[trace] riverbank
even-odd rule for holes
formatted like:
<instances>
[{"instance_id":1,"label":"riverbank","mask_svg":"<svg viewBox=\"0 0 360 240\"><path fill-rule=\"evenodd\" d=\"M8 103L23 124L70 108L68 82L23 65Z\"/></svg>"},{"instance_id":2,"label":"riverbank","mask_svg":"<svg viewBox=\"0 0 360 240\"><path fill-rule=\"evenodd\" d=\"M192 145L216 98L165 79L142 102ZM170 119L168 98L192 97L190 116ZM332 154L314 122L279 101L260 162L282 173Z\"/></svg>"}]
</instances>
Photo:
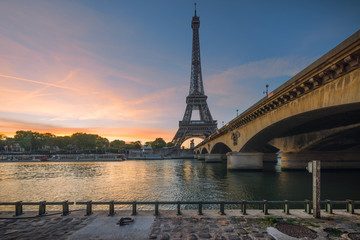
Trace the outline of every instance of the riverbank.
<instances>
[{"instance_id":1,"label":"riverbank","mask_svg":"<svg viewBox=\"0 0 360 240\"><path fill-rule=\"evenodd\" d=\"M46 155L0 155L0 163L3 162L94 162L121 161L128 159L129 160L160 160L183 159L194 159L194 155L169 156L155 155L149 155L129 157L124 154L57 154L52 156Z\"/></svg>"},{"instance_id":2,"label":"riverbank","mask_svg":"<svg viewBox=\"0 0 360 240\"><path fill-rule=\"evenodd\" d=\"M297 237L303 237L308 234L307 229L315 235L317 239L359 239L360 233L360 222L359 213L350 214L343 210L335 210L333 215L322 211L322 219L316 219L302 210L293 210L290 215L286 215L280 210L272 210L265 217L260 210L250 210L247 215L242 215L239 210L228 210L224 216L213 210L207 210L200 216L196 211L186 210L182 211L182 215L176 215L176 211L160 211L160 216L153 216L154 211L139 211L137 216L131 216L131 211L120 210L113 216L108 216L108 211L95 211L91 216L84 216L85 210L74 212L66 216L49 212L49 216L36 217L36 212L27 212L19 218L12 218L13 212L0 212L0 239L7 239L124 239L192 239L222 239L226 240L245 239L278 239L292 239L287 234L298 234ZM122 226L116 224L121 217L130 217L135 220L128 225ZM284 235L276 229L277 227L288 233ZM288 230L284 229L286 225Z\"/></svg>"}]
</instances>

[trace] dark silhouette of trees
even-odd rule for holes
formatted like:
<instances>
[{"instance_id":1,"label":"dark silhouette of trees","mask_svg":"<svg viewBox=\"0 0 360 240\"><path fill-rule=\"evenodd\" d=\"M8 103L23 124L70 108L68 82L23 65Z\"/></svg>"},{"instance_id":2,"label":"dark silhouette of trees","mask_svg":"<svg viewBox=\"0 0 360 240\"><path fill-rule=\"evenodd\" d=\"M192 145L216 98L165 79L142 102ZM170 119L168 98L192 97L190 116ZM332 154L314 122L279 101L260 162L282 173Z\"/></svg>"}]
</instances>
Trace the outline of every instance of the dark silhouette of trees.
<instances>
[{"instance_id":1,"label":"dark silhouette of trees","mask_svg":"<svg viewBox=\"0 0 360 240\"><path fill-rule=\"evenodd\" d=\"M11 150L10 146L14 146L14 144L18 144L27 152L48 152L58 151L72 153L90 153L119 152L123 152L130 149L140 149L142 146L141 141L135 141L128 143L122 140L116 140L109 142L109 140L98 135L79 132L75 133L70 136L56 136L51 133L42 133L36 132L19 130L13 138L8 138L2 134L0 134L0 151ZM160 149L164 147L172 147L172 142L166 143L163 138L156 138L154 141L148 142L144 145L150 145L154 149Z\"/></svg>"}]
</instances>

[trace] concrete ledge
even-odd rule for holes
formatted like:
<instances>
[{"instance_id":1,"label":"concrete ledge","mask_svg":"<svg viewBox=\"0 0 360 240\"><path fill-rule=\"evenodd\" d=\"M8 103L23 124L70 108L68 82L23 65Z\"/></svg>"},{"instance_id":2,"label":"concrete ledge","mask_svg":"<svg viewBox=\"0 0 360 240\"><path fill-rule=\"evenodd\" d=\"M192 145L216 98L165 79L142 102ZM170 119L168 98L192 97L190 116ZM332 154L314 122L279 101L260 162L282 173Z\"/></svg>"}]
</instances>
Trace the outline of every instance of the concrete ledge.
<instances>
[{"instance_id":1,"label":"concrete ledge","mask_svg":"<svg viewBox=\"0 0 360 240\"><path fill-rule=\"evenodd\" d=\"M262 170L263 168L263 153L248 153L230 152L232 153L227 153L227 168L230 170Z\"/></svg>"},{"instance_id":2,"label":"concrete ledge","mask_svg":"<svg viewBox=\"0 0 360 240\"><path fill-rule=\"evenodd\" d=\"M310 152L308 153L280 153L281 159L281 168L284 170L306 170L307 164L309 161L316 160L321 160L321 169L360 169L360 152Z\"/></svg>"},{"instance_id":3,"label":"concrete ledge","mask_svg":"<svg viewBox=\"0 0 360 240\"><path fill-rule=\"evenodd\" d=\"M227 158L226 154L205 154L205 162L210 163L215 163L215 162L217 163L226 162Z\"/></svg>"}]
</instances>

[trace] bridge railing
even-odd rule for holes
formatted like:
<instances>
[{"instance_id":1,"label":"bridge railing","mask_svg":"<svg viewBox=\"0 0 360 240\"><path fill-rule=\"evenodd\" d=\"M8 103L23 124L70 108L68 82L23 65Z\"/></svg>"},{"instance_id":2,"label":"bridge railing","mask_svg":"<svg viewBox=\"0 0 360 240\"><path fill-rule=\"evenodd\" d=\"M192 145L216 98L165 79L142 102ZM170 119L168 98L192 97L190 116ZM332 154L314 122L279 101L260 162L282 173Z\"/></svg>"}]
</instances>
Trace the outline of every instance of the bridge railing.
<instances>
[{"instance_id":1,"label":"bridge railing","mask_svg":"<svg viewBox=\"0 0 360 240\"><path fill-rule=\"evenodd\" d=\"M290 214L290 208L297 209L292 207L301 205L306 213L311 214L312 201L308 200L298 201L291 201L287 200L281 201L270 201L266 200L258 201L250 201L242 200L240 201L99 201L71 202L67 201L57 202L48 202L44 201L36 202L24 202L20 201L16 202L0 202L0 205L13 205L15 208L15 216L19 216L23 214L23 206L30 205L39 207L38 216L42 216L46 215L46 206L51 205L55 205L62 206L62 215L65 216L70 213L69 206L72 205L85 205L86 207L85 211L88 216L92 214L94 205L107 205L109 208L109 216L115 215L115 205L126 205L131 206L133 216L137 214L137 207L140 205L154 205L154 215L160 215L159 205L172 205L176 206L178 216L182 214L181 210L181 206L188 205L196 205L197 207L198 215L203 215L204 207L208 205L218 205L219 212L221 215L225 215L226 206L238 206L238 210L240 208L243 215L247 215L247 209L261 209L264 215L269 215L269 209L278 209L282 207L285 215ZM338 207L345 208L348 213L353 214L355 213L355 206L360 204L360 200L343 200L341 201L325 200L320 202L327 213L332 214L335 205ZM273 206L277 208L269 208Z\"/></svg>"}]
</instances>

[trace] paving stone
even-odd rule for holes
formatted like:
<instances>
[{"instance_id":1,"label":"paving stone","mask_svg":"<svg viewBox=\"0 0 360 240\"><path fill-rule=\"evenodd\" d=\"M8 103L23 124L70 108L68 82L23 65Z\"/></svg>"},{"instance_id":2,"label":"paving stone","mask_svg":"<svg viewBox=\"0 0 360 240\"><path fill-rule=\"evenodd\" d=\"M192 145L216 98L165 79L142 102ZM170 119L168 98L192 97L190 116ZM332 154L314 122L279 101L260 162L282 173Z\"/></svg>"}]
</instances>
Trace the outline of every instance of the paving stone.
<instances>
[{"instance_id":1,"label":"paving stone","mask_svg":"<svg viewBox=\"0 0 360 240\"><path fill-rule=\"evenodd\" d=\"M212 228L212 229L216 228L216 229L220 227L216 224L214 223L213 223L209 225L210 229Z\"/></svg>"},{"instance_id":2,"label":"paving stone","mask_svg":"<svg viewBox=\"0 0 360 240\"><path fill-rule=\"evenodd\" d=\"M202 238L208 239L211 238L211 235L208 233L201 232L203 233L199 233L199 237Z\"/></svg>"},{"instance_id":3,"label":"paving stone","mask_svg":"<svg viewBox=\"0 0 360 240\"><path fill-rule=\"evenodd\" d=\"M201 231L201 233L209 233L209 228L203 228L199 231Z\"/></svg>"},{"instance_id":4,"label":"paving stone","mask_svg":"<svg viewBox=\"0 0 360 240\"><path fill-rule=\"evenodd\" d=\"M175 233L178 232L182 231L182 227L178 226L176 227L171 231Z\"/></svg>"},{"instance_id":5,"label":"paving stone","mask_svg":"<svg viewBox=\"0 0 360 240\"><path fill-rule=\"evenodd\" d=\"M264 237L264 234L260 233L254 233L253 235L256 237Z\"/></svg>"},{"instance_id":6,"label":"paving stone","mask_svg":"<svg viewBox=\"0 0 360 240\"><path fill-rule=\"evenodd\" d=\"M188 232L191 233L195 233L197 231L192 227L188 229Z\"/></svg>"},{"instance_id":7,"label":"paving stone","mask_svg":"<svg viewBox=\"0 0 360 240\"><path fill-rule=\"evenodd\" d=\"M236 229L236 232L240 234L247 234L247 230L246 232L243 228L240 228Z\"/></svg>"},{"instance_id":8,"label":"paving stone","mask_svg":"<svg viewBox=\"0 0 360 240\"><path fill-rule=\"evenodd\" d=\"M198 238L195 234L191 234L188 238L188 240L198 240Z\"/></svg>"},{"instance_id":9,"label":"paving stone","mask_svg":"<svg viewBox=\"0 0 360 240\"><path fill-rule=\"evenodd\" d=\"M227 238L223 236L219 235L217 235L216 237L215 235L215 240L227 240Z\"/></svg>"},{"instance_id":10,"label":"paving stone","mask_svg":"<svg viewBox=\"0 0 360 240\"><path fill-rule=\"evenodd\" d=\"M165 233L166 234L162 234L160 237L160 240L169 240L170 239L170 235Z\"/></svg>"},{"instance_id":11,"label":"paving stone","mask_svg":"<svg viewBox=\"0 0 360 240\"><path fill-rule=\"evenodd\" d=\"M175 239L181 239L183 237L183 233L182 232L178 232L174 234L173 237Z\"/></svg>"},{"instance_id":12,"label":"paving stone","mask_svg":"<svg viewBox=\"0 0 360 240\"><path fill-rule=\"evenodd\" d=\"M242 240L242 238L241 238L237 235L228 235L228 239L231 240Z\"/></svg>"}]
</instances>

